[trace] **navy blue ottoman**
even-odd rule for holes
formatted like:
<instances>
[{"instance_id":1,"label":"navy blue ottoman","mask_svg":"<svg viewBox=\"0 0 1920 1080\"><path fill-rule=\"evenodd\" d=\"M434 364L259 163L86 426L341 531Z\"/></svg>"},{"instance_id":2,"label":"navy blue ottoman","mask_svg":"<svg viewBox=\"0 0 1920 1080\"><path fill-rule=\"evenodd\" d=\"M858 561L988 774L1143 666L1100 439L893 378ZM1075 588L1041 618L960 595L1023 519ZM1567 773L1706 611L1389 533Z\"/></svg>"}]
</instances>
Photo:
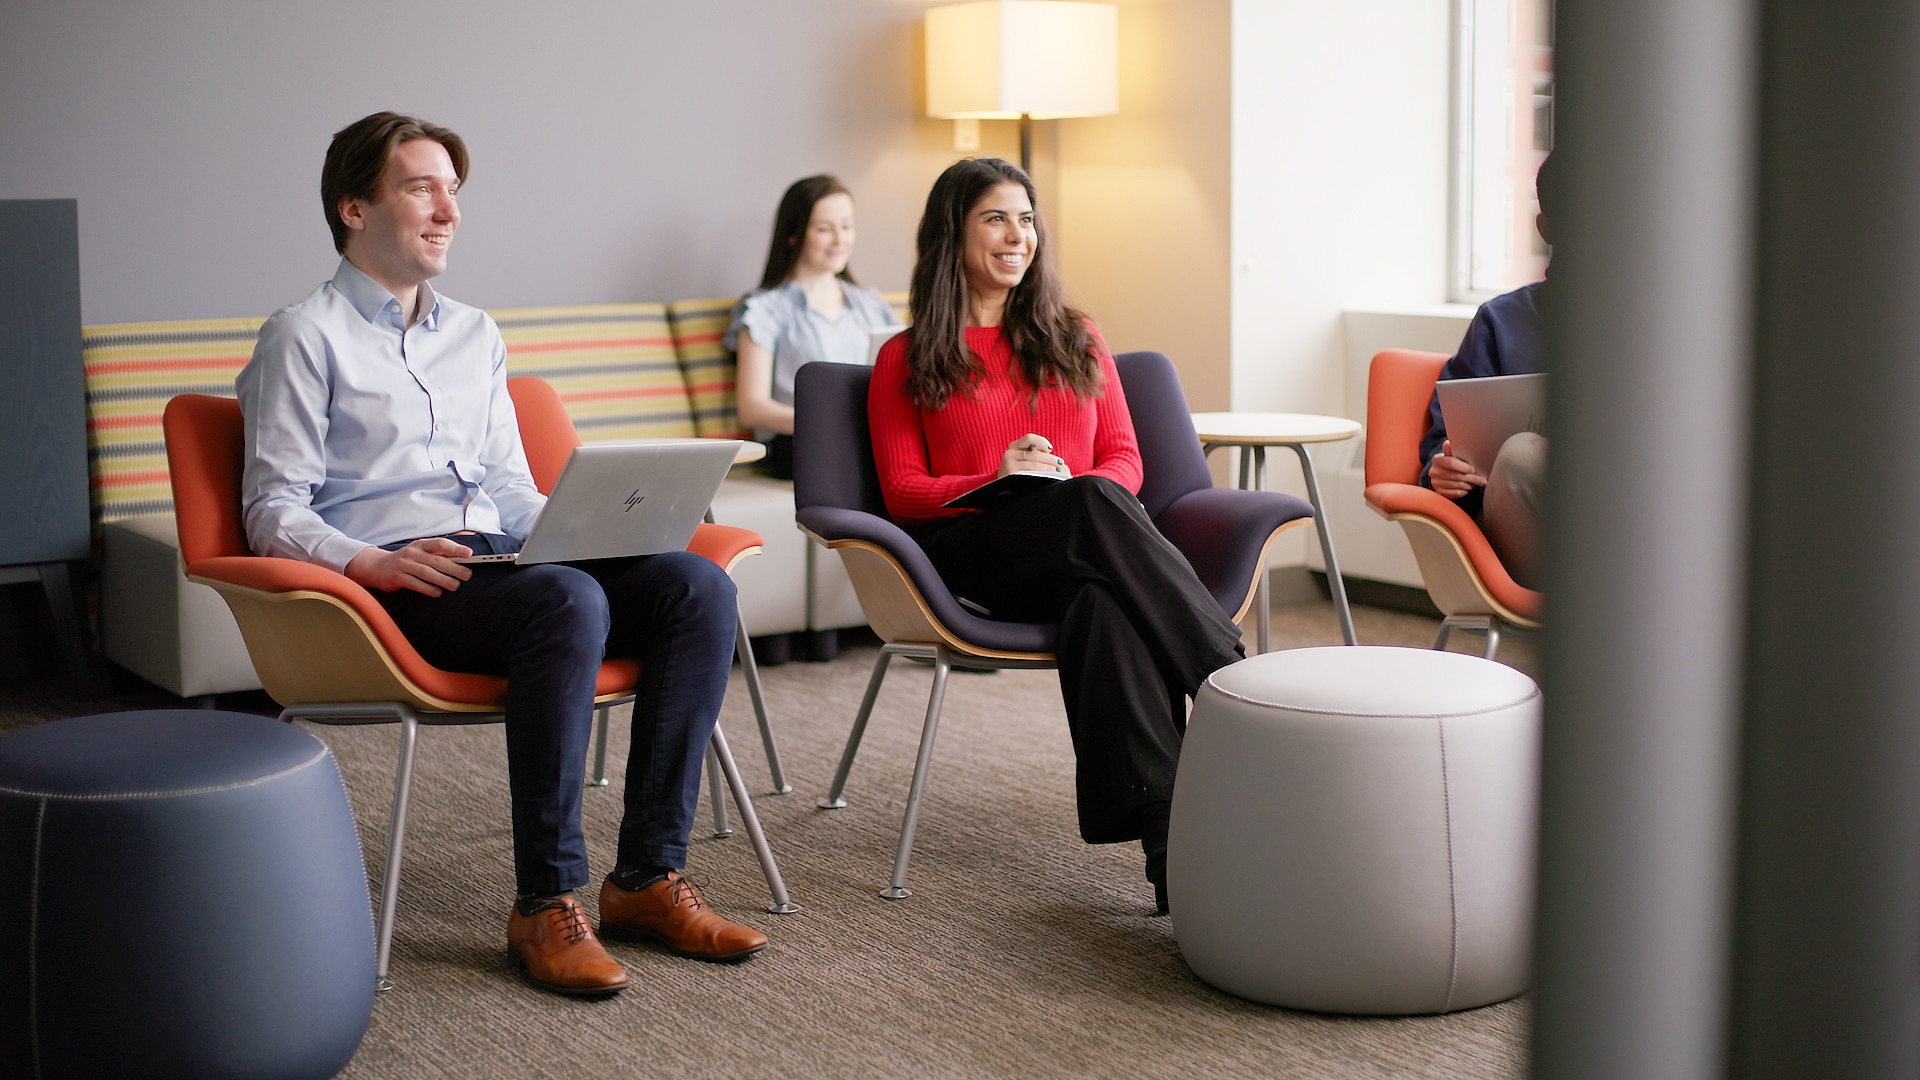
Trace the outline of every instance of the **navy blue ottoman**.
<instances>
[{"instance_id":1,"label":"navy blue ottoman","mask_svg":"<svg viewBox=\"0 0 1920 1080\"><path fill-rule=\"evenodd\" d=\"M373 924L357 833L339 773L326 746L299 728L259 716L194 710L107 714L52 722L0 736L0 1077L320 1078L334 1075L351 1060L368 1026L375 989Z\"/></svg>"}]
</instances>

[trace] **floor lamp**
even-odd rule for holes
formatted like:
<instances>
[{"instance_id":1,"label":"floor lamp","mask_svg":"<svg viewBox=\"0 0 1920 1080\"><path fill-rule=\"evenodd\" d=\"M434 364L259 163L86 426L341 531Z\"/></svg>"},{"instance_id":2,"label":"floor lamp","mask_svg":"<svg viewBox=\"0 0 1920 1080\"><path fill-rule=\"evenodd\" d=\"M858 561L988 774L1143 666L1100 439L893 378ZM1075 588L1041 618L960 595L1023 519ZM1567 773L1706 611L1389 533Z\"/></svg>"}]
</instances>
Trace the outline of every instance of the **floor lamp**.
<instances>
[{"instance_id":1,"label":"floor lamp","mask_svg":"<svg viewBox=\"0 0 1920 1080\"><path fill-rule=\"evenodd\" d=\"M1118 10L1115 4L1051 0L983 0L929 9L925 17L928 116L958 120L1015 119L1020 121L1020 165L1031 175L1031 120L1110 115L1118 112Z\"/></svg>"}]
</instances>

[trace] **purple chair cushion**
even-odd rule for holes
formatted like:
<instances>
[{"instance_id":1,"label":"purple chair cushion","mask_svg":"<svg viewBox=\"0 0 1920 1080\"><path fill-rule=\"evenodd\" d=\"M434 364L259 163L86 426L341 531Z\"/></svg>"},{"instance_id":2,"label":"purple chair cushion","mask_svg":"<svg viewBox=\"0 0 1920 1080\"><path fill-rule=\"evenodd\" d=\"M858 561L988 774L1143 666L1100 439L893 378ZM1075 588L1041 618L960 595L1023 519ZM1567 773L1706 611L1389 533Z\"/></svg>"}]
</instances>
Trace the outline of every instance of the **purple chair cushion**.
<instances>
[{"instance_id":1,"label":"purple chair cushion","mask_svg":"<svg viewBox=\"0 0 1920 1080\"><path fill-rule=\"evenodd\" d=\"M899 527L883 517L857 510L813 505L796 511L799 522L815 534L826 538L864 540L882 547L900 563L938 620L956 636L977 647L991 650L1051 653L1055 650L1058 628L1056 624L1006 622L979 617L963 607L952 595L919 545Z\"/></svg>"}]
</instances>

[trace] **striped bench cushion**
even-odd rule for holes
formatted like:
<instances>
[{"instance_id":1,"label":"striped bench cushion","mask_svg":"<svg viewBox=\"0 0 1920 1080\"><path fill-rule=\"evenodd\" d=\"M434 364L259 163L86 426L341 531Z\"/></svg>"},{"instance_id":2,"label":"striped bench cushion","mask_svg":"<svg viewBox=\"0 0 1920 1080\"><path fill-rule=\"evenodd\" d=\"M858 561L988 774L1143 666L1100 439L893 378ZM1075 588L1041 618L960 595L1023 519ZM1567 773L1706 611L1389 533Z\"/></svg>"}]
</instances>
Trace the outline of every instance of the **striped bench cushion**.
<instances>
[{"instance_id":1,"label":"striped bench cushion","mask_svg":"<svg viewBox=\"0 0 1920 1080\"><path fill-rule=\"evenodd\" d=\"M264 317L103 325L82 328L93 519L96 524L144 514L171 513L172 505L162 430L162 414L168 399L179 393L196 393L233 397L233 378L249 359Z\"/></svg>"},{"instance_id":2,"label":"striped bench cushion","mask_svg":"<svg viewBox=\"0 0 1920 1080\"><path fill-rule=\"evenodd\" d=\"M507 345L509 374L539 376L555 386L583 441L593 442L659 437L688 437L698 433L675 350L665 307L657 302L490 311Z\"/></svg>"},{"instance_id":3,"label":"striped bench cushion","mask_svg":"<svg viewBox=\"0 0 1920 1080\"><path fill-rule=\"evenodd\" d=\"M667 306L674 347L684 378L699 435L730 437L742 434L735 407L735 356L723 347L722 341L738 296L680 301Z\"/></svg>"},{"instance_id":4,"label":"striped bench cushion","mask_svg":"<svg viewBox=\"0 0 1920 1080\"><path fill-rule=\"evenodd\" d=\"M232 397L234 377L250 358L263 317L100 325L82 328L93 517L96 524L136 515L172 512L161 423L164 406L173 395L190 392ZM651 437L685 437L696 433L663 305L655 303L492 311L507 344L509 373L539 375L556 386L584 441L607 441Z\"/></svg>"}]
</instances>

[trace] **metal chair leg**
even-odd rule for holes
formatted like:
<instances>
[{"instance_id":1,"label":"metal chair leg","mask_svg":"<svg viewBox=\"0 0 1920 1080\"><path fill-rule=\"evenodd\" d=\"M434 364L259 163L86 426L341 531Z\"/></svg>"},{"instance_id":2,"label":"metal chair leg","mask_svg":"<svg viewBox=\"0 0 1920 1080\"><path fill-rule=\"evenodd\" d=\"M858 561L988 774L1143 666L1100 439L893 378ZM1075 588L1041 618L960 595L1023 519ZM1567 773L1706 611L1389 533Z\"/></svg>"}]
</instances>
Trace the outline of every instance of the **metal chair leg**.
<instances>
[{"instance_id":1,"label":"metal chair leg","mask_svg":"<svg viewBox=\"0 0 1920 1080\"><path fill-rule=\"evenodd\" d=\"M709 785L709 795L714 821L714 837L719 838L731 835L733 830L729 822L721 785L721 769L713 744L710 740L707 750L707 769Z\"/></svg>"},{"instance_id":2,"label":"metal chair leg","mask_svg":"<svg viewBox=\"0 0 1920 1080\"><path fill-rule=\"evenodd\" d=\"M720 728L716 724L708 750L711 764L717 765L732 793L750 840L767 882L772 902L767 911L776 914L793 914L802 910L791 902L773 854L739 771Z\"/></svg>"},{"instance_id":3,"label":"metal chair leg","mask_svg":"<svg viewBox=\"0 0 1920 1080\"><path fill-rule=\"evenodd\" d=\"M786 780L775 738L769 719L760 678L743 615L737 613L736 628L736 649L756 716L767 759L773 785L772 795L786 794L793 790Z\"/></svg>"},{"instance_id":4,"label":"metal chair leg","mask_svg":"<svg viewBox=\"0 0 1920 1080\"><path fill-rule=\"evenodd\" d=\"M902 899L912 895L904 886L912 849L922 797L929 773L932 753L945 689L951 666L951 654L945 646L936 646L934 658L935 672L913 778L910 788L890 886L879 894L882 898L893 900Z\"/></svg>"},{"instance_id":5,"label":"metal chair leg","mask_svg":"<svg viewBox=\"0 0 1920 1080\"><path fill-rule=\"evenodd\" d=\"M401 707L401 742L392 809L387 857L376 927L377 950L376 971L376 991L390 991L394 985L388 978L391 943L394 925L412 772L417 740L418 722L413 711Z\"/></svg>"},{"instance_id":6,"label":"metal chair leg","mask_svg":"<svg viewBox=\"0 0 1920 1080\"><path fill-rule=\"evenodd\" d=\"M605 787L610 784L606 772L606 762L608 731L610 723L610 705L601 705L596 708L596 728L593 766L586 786L595 787Z\"/></svg>"},{"instance_id":7,"label":"metal chair leg","mask_svg":"<svg viewBox=\"0 0 1920 1080\"><path fill-rule=\"evenodd\" d=\"M822 809L844 808L847 804L842 796L843 790L889 664L893 656L902 650L890 643L882 647L828 794L815 803Z\"/></svg>"},{"instance_id":8,"label":"metal chair leg","mask_svg":"<svg viewBox=\"0 0 1920 1080\"><path fill-rule=\"evenodd\" d=\"M1437 651L1445 650L1452 634L1456 631L1462 631L1478 633L1483 632L1487 621L1481 616L1446 616L1442 621L1433 649Z\"/></svg>"},{"instance_id":9,"label":"metal chair leg","mask_svg":"<svg viewBox=\"0 0 1920 1080\"><path fill-rule=\"evenodd\" d=\"M1443 619L1433 649L1444 650L1453 631L1463 631L1485 635L1486 642L1482 655L1488 659L1495 659L1502 637L1501 621L1495 616L1450 616Z\"/></svg>"}]
</instances>

